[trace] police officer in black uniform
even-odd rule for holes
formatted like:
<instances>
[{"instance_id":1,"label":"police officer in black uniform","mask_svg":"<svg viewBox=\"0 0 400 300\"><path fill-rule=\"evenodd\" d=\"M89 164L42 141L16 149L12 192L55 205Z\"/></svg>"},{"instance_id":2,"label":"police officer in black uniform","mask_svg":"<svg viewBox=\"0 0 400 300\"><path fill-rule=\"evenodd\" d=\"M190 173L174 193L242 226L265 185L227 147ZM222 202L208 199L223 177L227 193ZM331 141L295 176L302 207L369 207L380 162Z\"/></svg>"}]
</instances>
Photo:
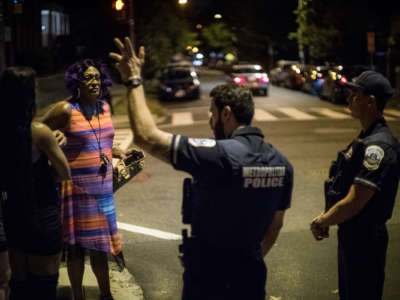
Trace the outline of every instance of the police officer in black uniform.
<instances>
[{"instance_id":1,"label":"police officer in black uniform","mask_svg":"<svg viewBox=\"0 0 400 300\"><path fill-rule=\"evenodd\" d=\"M250 126L254 111L254 103L250 91L239 86L223 85L214 88L211 93L210 124L216 139L198 139L175 135L159 130L152 119L146 104L143 89L140 83L140 69L144 56L143 47L139 51L139 58L133 51L130 41L126 37L124 44L116 38L115 42L122 53L110 53L111 57L117 60L117 67L128 87L129 112L136 143L151 154L172 165L178 170L186 171L194 177L185 180L183 209L184 223L190 223L192 229L190 236L184 231L183 243L180 247L184 269L184 286L182 300L209 300L238 299L265 300L266 267L263 259L274 243L282 226L285 211L290 205L293 182L293 171L291 165L283 155L271 145L265 142L263 134L258 128Z\"/></svg>"},{"instance_id":2,"label":"police officer in black uniform","mask_svg":"<svg viewBox=\"0 0 400 300\"><path fill-rule=\"evenodd\" d=\"M349 107L354 117L360 120L362 130L358 137L344 150L338 153L338 158L331 166L329 179L325 183L326 211L312 221L311 229L316 239L320 240L328 236L328 227L339 223L338 238L339 295L341 300L378 300L382 299L386 253L388 242L388 235L385 223L391 218L395 199L398 187L400 166L399 161L400 155L399 144L387 125L383 115L383 110L387 101L392 95L392 89L388 80L379 73L372 71L365 71L352 82L346 85L350 90Z\"/></svg>"}]
</instances>

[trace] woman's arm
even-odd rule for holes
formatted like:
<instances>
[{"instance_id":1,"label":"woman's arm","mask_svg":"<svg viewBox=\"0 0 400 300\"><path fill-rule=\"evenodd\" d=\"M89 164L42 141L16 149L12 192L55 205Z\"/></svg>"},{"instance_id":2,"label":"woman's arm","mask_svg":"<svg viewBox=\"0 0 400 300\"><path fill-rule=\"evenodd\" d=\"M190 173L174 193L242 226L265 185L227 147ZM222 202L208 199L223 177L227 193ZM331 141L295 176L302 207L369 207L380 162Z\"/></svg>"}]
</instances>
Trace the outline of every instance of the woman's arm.
<instances>
[{"instance_id":1,"label":"woman's arm","mask_svg":"<svg viewBox=\"0 0 400 300\"><path fill-rule=\"evenodd\" d=\"M41 151L47 156L56 172L57 175L60 180L66 180L71 178L71 174L69 165L67 160L63 152L57 142L55 138L51 129L44 124L37 122L32 122L31 131L32 129L32 138L33 142L38 148Z\"/></svg>"},{"instance_id":2,"label":"woman's arm","mask_svg":"<svg viewBox=\"0 0 400 300\"><path fill-rule=\"evenodd\" d=\"M68 124L71 118L72 109L70 103L65 100L63 101L58 102L54 105L41 117L37 118L37 122L38 121L47 125L51 130L55 130L65 128Z\"/></svg>"}]
</instances>

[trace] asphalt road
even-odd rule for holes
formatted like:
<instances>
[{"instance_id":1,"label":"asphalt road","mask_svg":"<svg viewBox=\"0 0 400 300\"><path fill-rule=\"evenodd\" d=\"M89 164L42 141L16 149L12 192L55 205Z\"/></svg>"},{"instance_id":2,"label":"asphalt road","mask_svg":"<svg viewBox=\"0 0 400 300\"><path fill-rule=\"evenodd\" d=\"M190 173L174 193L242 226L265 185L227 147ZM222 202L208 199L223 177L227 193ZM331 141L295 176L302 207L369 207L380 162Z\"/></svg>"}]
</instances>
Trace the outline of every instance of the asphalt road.
<instances>
[{"instance_id":1,"label":"asphalt road","mask_svg":"<svg viewBox=\"0 0 400 300\"><path fill-rule=\"evenodd\" d=\"M314 241L309 230L309 222L323 210L323 181L327 176L329 164L336 156L337 151L343 148L359 133L359 122L350 118L340 119L321 113L321 108L346 114L344 107L333 105L303 93L272 87L269 97L256 97L256 108L275 116L272 121L254 122L265 132L265 139L286 155L295 168L295 182L291 208L287 211L284 226L276 244L266 258L268 268L267 291L267 299L294 300L332 300L337 299L336 228L331 228L331 238L320 242ZM144 227L144 233L139 233L136 226L132 231L121 230L125 256L129 270L144 290L145 300L180 300L182 284L182 268L177 257L179 241L163 233L180 234L182 227L180 214L182 183L185 173L176 171L169 165L147 156L144 170L132 181L116 193L117 214L119 222ZM172 115L178 112L188 112L192 114L192 123L184 126L174 126L171 121L161 127L166 131L194 137L211 137L212 134L207 123L207 114L209 102L208 93L215 84L223 81L222 77L205 76L200 78L203 84L202 99L195 101L165 103ZM399 193L393 216L388 224L390 239L387 261L387 273L385 286L384 299L391 300L400 299L400 228ZM314 116L314 119L288 117L288 108ZM400 137L400 117L388 122L397 137ZM145 229L156 229L163 232L153 233Z\"/></svg>"}]
</instances>

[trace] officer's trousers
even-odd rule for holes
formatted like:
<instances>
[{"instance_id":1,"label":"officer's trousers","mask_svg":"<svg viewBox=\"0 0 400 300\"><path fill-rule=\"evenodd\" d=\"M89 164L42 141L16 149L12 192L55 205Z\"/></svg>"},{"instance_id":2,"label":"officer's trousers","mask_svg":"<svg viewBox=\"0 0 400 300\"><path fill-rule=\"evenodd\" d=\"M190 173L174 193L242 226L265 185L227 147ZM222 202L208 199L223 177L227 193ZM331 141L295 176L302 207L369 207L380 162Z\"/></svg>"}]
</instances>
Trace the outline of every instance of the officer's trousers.
<instances>
[{"instance_id":1,"label":"officer's trousers","mask_svg":"<svg viewBox=\"0 0 400 300\"><path fill-rule=\"evenodd\" d=\"M185 266L183 277L184 288L183 286L182 300L265 300L265 288L267 272L266 267L263 260L234 258L227 260L224 257L222 260L212 259L208 261L203 259L193 262L193 264Z\"/></svg>"},{"instance_id":2,"label":"officer's trousers","mask_svg":"<svg viewBox=\"0 0 400 300\"><path fill-rule=\"evenodd\" d=\"M346 226L339 226L338 235L338 260L339 282L339 290L340 300L382 300L383 288L385 274L385 266L388 241L388 233L385 225L374 225L367 228L359 227Z\"/></svg>"}]
</instances>

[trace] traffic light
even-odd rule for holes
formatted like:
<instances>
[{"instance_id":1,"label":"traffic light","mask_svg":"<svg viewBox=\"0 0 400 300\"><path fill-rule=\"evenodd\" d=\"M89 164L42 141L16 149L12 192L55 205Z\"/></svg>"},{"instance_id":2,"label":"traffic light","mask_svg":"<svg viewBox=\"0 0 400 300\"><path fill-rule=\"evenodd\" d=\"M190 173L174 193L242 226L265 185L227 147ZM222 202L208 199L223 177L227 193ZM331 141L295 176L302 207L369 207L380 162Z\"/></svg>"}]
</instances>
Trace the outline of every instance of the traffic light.
<instances>
[{"instance_id":1,"label":"traffic light","mask_svg":"<svg viewBox=\"0 0 400 300\"><path fill-rule=\"evenodd\" d=\"M116 0L114 3L115 10L119 11L123 10L123 9L125 5L125 3L121 0Z\"/></svg>"},{"instance_id":2,"label":"traffic light","mask_svg":"<svg viewBox=\"0 0 400 300\"><path fill-rule=\"evenodd\" d=\"M113 12L116 19L118 21L123 23L127 21L127 9L125 4L123 0L115 0L113 3Z\"/></svg>"}]
</instances>

